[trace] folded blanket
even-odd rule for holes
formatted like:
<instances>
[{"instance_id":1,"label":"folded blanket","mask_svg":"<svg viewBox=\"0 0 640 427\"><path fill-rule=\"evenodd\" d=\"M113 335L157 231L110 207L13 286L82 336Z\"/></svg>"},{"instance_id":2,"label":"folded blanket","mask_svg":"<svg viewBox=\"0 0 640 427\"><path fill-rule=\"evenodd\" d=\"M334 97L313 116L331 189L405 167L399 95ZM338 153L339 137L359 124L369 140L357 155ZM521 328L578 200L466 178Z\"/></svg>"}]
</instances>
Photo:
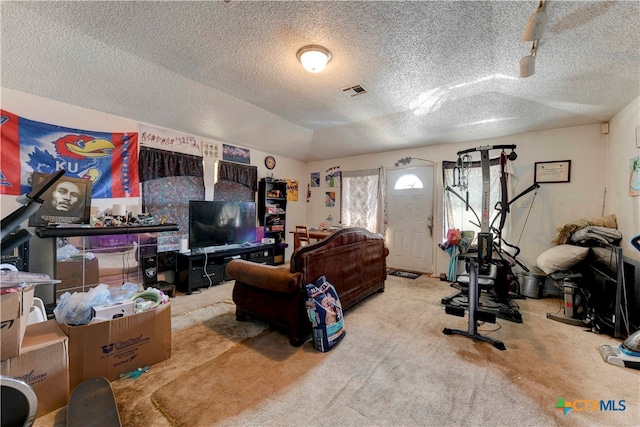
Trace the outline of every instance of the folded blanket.
<instances>
[{"instance_id":1,"label":"folded blanket","mask_svg":"<svg viewBox=\"0 0 640 427\"><path fill-rule=\"evenodd\" d=\"M594 240L609 244L618 244L622 238L622 234L619 230L611 228L594 226L588 226L575 232L571 237L571 241L575 243L583 243L589 240Z\"/></svg>"},{"instance_id":2,"label":"folded blanket","mask_svg":"<svg viewBox=\"0 0 640 427\"><path fill-rule=\"evenodd\" d=\"M596 226L617 229L617 221L615 213L607 216L599 218L584 218L572 223L567 224L557 229L558 234L551 242L557 244L568 244L571 240L571 236L577 231L589 226Z\"/></svg>"}]
</instances>

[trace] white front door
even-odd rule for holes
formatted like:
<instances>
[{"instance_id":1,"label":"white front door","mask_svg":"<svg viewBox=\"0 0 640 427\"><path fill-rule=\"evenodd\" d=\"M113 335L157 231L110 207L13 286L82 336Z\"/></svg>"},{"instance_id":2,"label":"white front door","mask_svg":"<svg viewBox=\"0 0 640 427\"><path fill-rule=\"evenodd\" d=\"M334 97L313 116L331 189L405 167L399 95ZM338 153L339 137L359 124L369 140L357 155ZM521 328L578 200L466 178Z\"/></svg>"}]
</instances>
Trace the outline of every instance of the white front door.
<instances>
[{"instance_id":1,"label":"white front door","mask_svg":"<svg viewBox=\"0 0 640 427\"><path fill-rule=\"evenodd\" d=\"M434 165L426 165L407 168L391 169L387 171L386 193L387 197L388 223L386 234L387 243L390 252L387 261L388 268L414 271L429 274L433 272L433 209Z\"/></svg>"}]
</instances>

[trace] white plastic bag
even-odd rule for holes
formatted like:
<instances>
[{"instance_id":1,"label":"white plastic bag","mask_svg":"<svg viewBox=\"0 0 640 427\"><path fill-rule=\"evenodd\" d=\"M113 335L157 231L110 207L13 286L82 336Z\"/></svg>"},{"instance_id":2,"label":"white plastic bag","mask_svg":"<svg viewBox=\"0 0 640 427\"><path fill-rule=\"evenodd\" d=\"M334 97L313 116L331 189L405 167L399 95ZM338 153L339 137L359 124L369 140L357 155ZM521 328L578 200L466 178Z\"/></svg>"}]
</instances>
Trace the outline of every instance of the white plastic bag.
<instances>
[{"instance_id":1,"label":"white plastic bag","mask_svg":"<svg viewBox=\"0 0 640 427\"><path fill-rule=\"evenodd\" d=\"M110 293L108 285L104 284L100 284L86 292L76 292L72 294L66 292L60 296L60 302L54 310L55 317L58 323L65 323L71 325L81 325L90 323L92 316L91 308L94 306L110 304Z\"/></svg>"}]
</instances>

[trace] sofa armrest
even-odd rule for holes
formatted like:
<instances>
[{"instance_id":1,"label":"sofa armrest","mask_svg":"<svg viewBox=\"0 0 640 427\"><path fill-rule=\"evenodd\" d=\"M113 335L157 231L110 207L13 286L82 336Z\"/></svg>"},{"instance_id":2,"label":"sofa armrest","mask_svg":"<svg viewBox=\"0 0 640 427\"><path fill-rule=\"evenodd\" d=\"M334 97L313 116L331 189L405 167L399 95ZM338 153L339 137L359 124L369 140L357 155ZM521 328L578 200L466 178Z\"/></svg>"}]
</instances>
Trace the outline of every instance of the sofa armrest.
<instances>
[{"instance_id":1,"label":"sofa armrest","mask_svg":"<svg viewBox=\"0 0 640 427\"><path fill-rule=\"evenodd\" d=\"M225 274L238 282L241 282L248 285L270 291L288 293L300 291L302 288L303 276L300 272L291 273L288 269L274 266L266 265L238 259L230 261L226 266L225 270Z\"/></svg>"}]
</instances>

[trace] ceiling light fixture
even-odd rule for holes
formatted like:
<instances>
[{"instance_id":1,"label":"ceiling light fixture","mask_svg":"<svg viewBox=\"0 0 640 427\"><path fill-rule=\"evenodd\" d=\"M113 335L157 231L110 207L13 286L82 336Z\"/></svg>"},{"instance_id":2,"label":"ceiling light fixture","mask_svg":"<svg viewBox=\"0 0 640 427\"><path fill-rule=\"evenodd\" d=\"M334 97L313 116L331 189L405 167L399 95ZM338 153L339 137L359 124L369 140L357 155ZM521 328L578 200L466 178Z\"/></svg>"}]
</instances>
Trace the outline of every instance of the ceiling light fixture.
<instances>
[{"instance_id":1,"label":"ceiling light fixture","mask_svg":"<svg viewBox=\"0 0 640 427\"><path fill-rule=\"evenodd\" d=\"M535 58L537 51L537 41L533 41L533 44L529 55L523 57L520 61L520 77L523 78L529 77L535 73Z\"/></svg>"},{"instance_id":2,"label":"ceiling light fixture","mask_svg":"<svg viewBox=\"0 0 640 427\"><path fill-rule=\"evenodd\" d=\"M530 53L521 59L519 64L520 68L520 78L526 78L532 76L535 72L535 59L538 49L540 39L544 31L548 18L546 10L549 0L545 1L540 1L536 12L528 19L523 36L523 41L531 41L532 45Z\"/></svg>"},{"instance_id":3,"label":"ceiling light fixture","mask_svg":"<svg viewBox=\"0 0 640 427\"><path fill-rule=\"evenodd\" d=\"M527 22L524 32L523 37L523 41L530 41L539 40L544 32L548 17L546 10L546 8L548 1L540 1L539 6L536 12L532 15Z\"/></svg>"},{"instance_id":4,"label":"ceiling light fixture","mask_svg":"<svg viewBox=\"0 0 640 427\"><path fill-rule=\"evenodd\" d=\"M327 49L318 45L308 45L299 49L296 55L298 59L306 70L312 73L319 73L324 69L332 57L331 52Z\"/></svg>"}]
</instances>

